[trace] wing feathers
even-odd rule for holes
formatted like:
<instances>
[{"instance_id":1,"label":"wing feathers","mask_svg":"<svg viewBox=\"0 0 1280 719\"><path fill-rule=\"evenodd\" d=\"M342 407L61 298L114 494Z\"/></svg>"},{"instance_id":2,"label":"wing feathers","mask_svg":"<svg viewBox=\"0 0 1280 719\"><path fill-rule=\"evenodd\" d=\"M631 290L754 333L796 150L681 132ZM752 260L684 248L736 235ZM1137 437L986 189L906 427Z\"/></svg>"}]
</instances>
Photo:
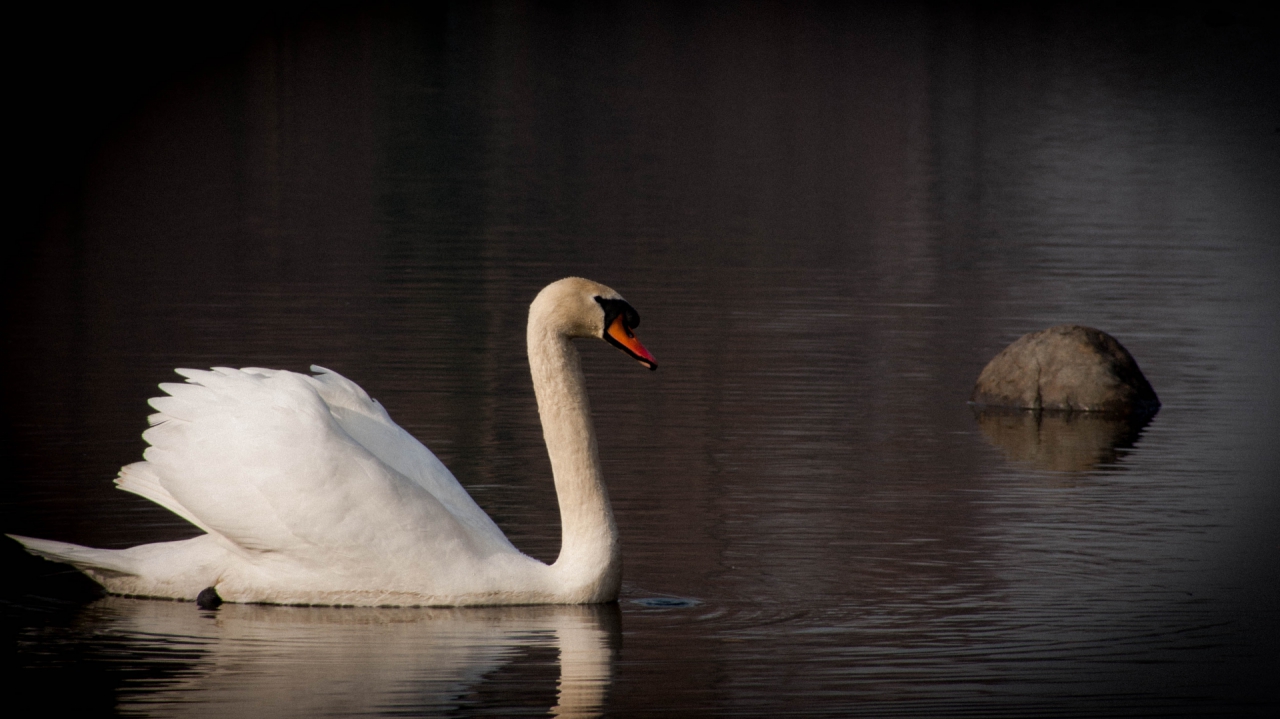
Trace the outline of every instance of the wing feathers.
<instances>
[{"instance_id":1,"label":"wing feathers","mask_svg":"<svg viewBox=\"0 0 1280 719\"><path fill-rule=\"evenodd\" d=\"M315 387L344 431L381 460L422 486L457 518L478 532L499 537L505 543L505 536L488 515L479 507L447 468L430 450L392 420L382 405L372 398L358 385L336 372L314 364L311 368L317 375L304 378Z\"/></svg>"},{"instance_id":2,"label":"wing feathers","mask_svg":"<svg viewBox=\"0 0 1280 719\"><path fill-rule=\"evenodd\" d=\"M124 466L114 482L121 489L136 494L152 501L186 520L207 533L216 533L175 500L161 484L158 476L148 462L139 462Z\"/></svg>"},{"instance_id":3,"label":"wing feathers","mask_svg":"<svg viewBox=\"0 0 1280 719\"><path fill-rule=\"evenodd\" d=\"M384 409L349 379L320 367L316 377L258 368L177 371L188 383L161 385L168 395L149 400L157 412L143 438L151 445L144 454L146 462L127 467L119 482L122 488L153 500L209 532L220 534L239 546L255 551L284 552L301 559L313 552L317 561L331 564L336 553L367 564L370 554L418 554L431 547L436 550L418 559L431 565L449 559L442 546L467 544L467 554L482 556L498 551L516 551L434 455L389 419Z\"/></svg>"}]
</instances>

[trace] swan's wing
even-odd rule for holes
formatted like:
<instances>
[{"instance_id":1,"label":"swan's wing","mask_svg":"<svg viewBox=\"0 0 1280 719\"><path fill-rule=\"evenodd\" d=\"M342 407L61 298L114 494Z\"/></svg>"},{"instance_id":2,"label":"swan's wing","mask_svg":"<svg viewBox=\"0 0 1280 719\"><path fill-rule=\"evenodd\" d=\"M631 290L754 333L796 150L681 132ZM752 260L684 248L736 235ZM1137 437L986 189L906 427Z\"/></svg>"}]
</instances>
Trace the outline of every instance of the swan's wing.
<instances>
[{"instance_id":1,"label":"swan's wing","mask_svg":"<svg viewBox=\"0 0 1280 719\"><path fill-rule=\"evenodd\" d=\"M425 488L384 462L344 430L310 378L288 372L243 371L220 368L210 371L179 370L189 383L160 385L170 395L150 400L157 413L144 437L151 445L144 455L168 498L201 526L228 539L242 550L283 553L298 561L331 567L338 558L360 563L375 556L417 562L424 569L513 549L499 531L496 535L473 531Z\"/></svg>"},{"instance_id":2,"label":"swan's wing","mask_svg":"<svg viewBox=\"0 0 1280 719\"><path fill-rule=\"evenodd\" d=\"M366 393L360 386L334 371L313 364L314 377L306 377L329 407L331 413L343 430L383 462L421 485L446 507L459 520L479 531L502 535L501 531L491 519L474 501L446 466L424 445L393 421L382 405Z\"/></svg>"},{"instance_id":3,"label":"swan's wing","mask_svg":"<svg viewBox=\"0 0 1280 719\"><path fill-rule=\"evenodd\" d=\"M171 496L161 483L154 466L147 462L136 462L122 467L118 476L114 481L118 488L139 495L156 503L191 523L207 533L216 533Z\"/></svg>"}]
</instances>

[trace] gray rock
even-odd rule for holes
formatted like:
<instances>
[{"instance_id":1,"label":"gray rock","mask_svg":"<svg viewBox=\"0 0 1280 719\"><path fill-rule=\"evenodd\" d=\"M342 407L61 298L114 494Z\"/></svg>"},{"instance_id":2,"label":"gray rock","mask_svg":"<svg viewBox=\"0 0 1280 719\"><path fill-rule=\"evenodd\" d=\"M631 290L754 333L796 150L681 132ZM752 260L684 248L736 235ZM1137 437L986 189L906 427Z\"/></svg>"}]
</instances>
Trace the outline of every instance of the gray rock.
<instances>
[{"instance_id":1,"label":"gray rock","mask_svg":"<svg viewBox=\"0 0 1280 719\"><path fill-rule=\"evenodd\" d=\"M1097 329L1076 325L1063 325L1024 335L1007 347L989 362L978 378L971 399L974 404L1034 409L1090 411L1120 414L1153 413L1161 406L1157 395L1128 351L1111 336Z\"/></svg>"}]
</instances>

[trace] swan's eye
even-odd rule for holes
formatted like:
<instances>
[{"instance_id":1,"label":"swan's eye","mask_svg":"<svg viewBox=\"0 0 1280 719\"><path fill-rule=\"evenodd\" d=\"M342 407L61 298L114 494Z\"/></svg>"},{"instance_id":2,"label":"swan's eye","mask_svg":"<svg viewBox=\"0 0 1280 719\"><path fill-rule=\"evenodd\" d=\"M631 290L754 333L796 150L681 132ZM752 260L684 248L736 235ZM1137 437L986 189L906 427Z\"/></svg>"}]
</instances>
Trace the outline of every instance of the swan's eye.
<instances>
[{"instance_id":1,"label":"swan's eye","mask_svg":"<svg viewBox=\"0 0 1280 719\"><path fill-rule=\"evenodd\" d=\"M628 303L624 300L618 299L607 299L597 296L593 299L600 304L605 316L604 323L605 328L611 327L615 319L621 317L627 329L635 329L640 323L639 313Z\"/></svg>"}]
</instances>

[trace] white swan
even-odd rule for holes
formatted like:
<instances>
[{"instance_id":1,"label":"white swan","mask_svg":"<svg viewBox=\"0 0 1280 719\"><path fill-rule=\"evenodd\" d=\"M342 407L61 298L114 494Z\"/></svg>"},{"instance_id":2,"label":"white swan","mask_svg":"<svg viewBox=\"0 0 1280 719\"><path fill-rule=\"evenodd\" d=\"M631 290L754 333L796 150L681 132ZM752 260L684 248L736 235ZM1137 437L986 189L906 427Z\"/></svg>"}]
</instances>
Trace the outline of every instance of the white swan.
<instances>
[{"instance_id":1,"label":"white swan","mask_svg":"<svg viewBox=\"0 0 1280 719\"><path fill-rule=\"evenodd\" d=\"M384 408L354 383L329 370L313 366L314 376L257 368L178 371L188 382L159 385L169 396L153 398L145 460L122 468L116 485L160 504L207 532L193 539L110 550L15 536L32 553L76 566L112 593L190 599L211 586L226 601L292 604L367 605L477 605L605 602L617 599L621 572L620 540L601 473L579 356L570 339L584 337L604 338L653 370L657 363L630 331L640 322L637 312L611 288L580 278L565 278L544 288L530 306L527 334L529 362L561 512L562 548L556 563L548 565L520 553L429 450L391 420Z\"/></svg>"}]
</instances>

